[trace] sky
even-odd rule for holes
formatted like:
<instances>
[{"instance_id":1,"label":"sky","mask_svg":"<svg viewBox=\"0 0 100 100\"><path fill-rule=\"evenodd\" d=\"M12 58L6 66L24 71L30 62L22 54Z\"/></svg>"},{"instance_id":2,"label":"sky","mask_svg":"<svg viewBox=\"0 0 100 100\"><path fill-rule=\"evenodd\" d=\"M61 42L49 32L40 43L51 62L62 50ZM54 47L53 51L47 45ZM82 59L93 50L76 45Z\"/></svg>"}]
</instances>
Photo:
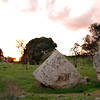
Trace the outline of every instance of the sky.
<instances>
[{"instance_id":1,"label":"sky","mask_svg":"<svg viewBox=\"0 0 100 100\"><path fill-rule=\"evenodd\" d=\"M18 59L21 55L16 47L17 43L16 40L24 40L26 44L28 41L37 37L43 37L41 36L47 37L51 37L58 46L57 49L62 53L68 55L70 52L70 48L72 48L75 42L82 43L82 39L87 35L85 34L89 34L89 32L88 28L90 25L91 24L95 22L100 22L100 12L99 14L100 8L100 0L0 0L0 47L3 51L4 52L4 56L8 56L15 57Z\"/></svg>"}]
</instances>

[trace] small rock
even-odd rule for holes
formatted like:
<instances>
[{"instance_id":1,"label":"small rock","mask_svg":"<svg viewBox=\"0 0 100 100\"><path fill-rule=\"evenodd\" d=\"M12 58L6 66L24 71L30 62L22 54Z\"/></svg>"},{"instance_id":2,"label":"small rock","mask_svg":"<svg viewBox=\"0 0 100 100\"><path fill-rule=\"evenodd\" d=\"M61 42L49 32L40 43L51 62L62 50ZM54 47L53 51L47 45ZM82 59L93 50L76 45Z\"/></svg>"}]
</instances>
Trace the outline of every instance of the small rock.
<instances>
[{"instance_id":1,"label":"small rock","mask_svg":"<svg viewBox=\"0 0 100 100\"><path fill-rule=\"evenodd\" d=\"M96 98L95 100L100 100L100 98Z\"/></svg>"},{"instance_id":2,"label":"small rock","mask_svg":"<svg viewBox=\"0 0 100 100\"><path fill-rule=\"evenodd\" d=\"M57 99L58 98L62 97L62 95L57 95Z\"/></svg>"},{"instance_id":3,"label":"small rock","mask_svg":"<svg viewBox=\"0 0 100 100\"><path fill-rule=\"evenodd\" d=\"M88 83L90 80L90 78L88 77L84 77L84 81L85 79Z\"/></svg>"},{"instance_id":4,"label":"small rock","mask_svg":"<svg viewBox=\"0 0 100 100\"><path fill-rule=\"evenodd\" d=\"M88 93L87 96L91 96L92 95Z\"/></svg>"},{"instance_id":5,"label":"small rock","mask_svg":"<svg viewBox=\"0 0 100 100\"><path fill-rule=\"evenodd\" d=\"M25 95L22 95L17 97L21 98L25 98L27 96Z\"/></svg>"},{"instance_id":6,"label":"small rock","mask_svg":"<svg viewBox=\"0 0 100 100\"><path fill-rule=\"evenodd\" d=\"M88 84L89 80L90 81L89 77L84 77L84 79L81 79L80 83L85 85Z\"/></svg>"}]
</instances>

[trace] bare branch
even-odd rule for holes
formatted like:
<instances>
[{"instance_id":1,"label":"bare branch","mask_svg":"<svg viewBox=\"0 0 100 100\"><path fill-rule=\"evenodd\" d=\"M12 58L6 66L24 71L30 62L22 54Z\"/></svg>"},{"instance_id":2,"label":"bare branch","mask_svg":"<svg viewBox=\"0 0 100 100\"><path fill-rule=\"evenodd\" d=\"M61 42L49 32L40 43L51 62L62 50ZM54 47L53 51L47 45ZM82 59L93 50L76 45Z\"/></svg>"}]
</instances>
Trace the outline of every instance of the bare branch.
<instances>
[{"instance_id":1,"label":"bare branch","mask_svg":"<svg viewBox=\"0 0 100 100\"><path fill-rule=\"evenodd\" d=\"M25 44L24 40L16 40L17 44L16 46L19 50L19 52L23 55L24 54Z\"/></svg>"}]
</instances>

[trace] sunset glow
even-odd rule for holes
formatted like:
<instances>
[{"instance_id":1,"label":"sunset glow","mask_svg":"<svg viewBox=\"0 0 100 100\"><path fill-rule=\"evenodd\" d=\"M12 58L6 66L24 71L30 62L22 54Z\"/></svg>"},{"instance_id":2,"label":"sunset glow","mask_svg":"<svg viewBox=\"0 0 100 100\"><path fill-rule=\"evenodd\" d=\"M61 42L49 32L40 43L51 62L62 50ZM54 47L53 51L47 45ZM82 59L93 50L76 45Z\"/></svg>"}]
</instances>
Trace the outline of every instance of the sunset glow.
<instances>
[{"instance_id":1,"label":"sunset glow","mask_svg":"<svg viewBox=\"0 0 100 100\"><path fill-rule=\"evenodd\" d=\"M99 22L100 20L100 18L98 12L100 10L99 3L100 5L100 1L98 0L0 0L0 48L4 51L4 55L7 56L16 57L17 61L21 55L16 47L16 40L20 39L25 41L25 43L34 38L43 36L46 37L50 37L56 42L58 46L57 49L64 54L69 54L69 51L75 42L79 42L80 43L82 42L82 38L87 34L88 34L88 28L90 24L96 21Z\"/></svg>"}]
</instances>

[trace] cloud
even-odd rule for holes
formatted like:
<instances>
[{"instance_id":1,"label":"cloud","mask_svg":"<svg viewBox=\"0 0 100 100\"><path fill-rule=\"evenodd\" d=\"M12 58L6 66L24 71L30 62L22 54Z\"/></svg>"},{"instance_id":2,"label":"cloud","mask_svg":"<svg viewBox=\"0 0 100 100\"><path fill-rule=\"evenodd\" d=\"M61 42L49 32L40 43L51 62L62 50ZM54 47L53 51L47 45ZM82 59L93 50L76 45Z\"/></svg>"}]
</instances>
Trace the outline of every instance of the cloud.
<instances>
[{"instance_id":1,"label":"cloud","mask_svg":"<svg viewBox=\"0 0 100 100\"><path fill-rule=\"evenodd\" d=\"M38 6L38 0L3 0L0 2L7 5L5 6L7 6L12 9L19 11L26 12L33 12L37 10Z\"/></svg>"},{"instance_id":2,"label":"cloud","mask_svg":"<svg viewBox=\"0 0 100 100\"><path fill-rule=\"evenodd\" d=\"M94 5L95 9L93 13L94 17L94 22L99 22L100 24L100 12L99 14L100 8L100 0L92 0L95 2Z\"/></svg>"},{"instance_id":3,"label":"cloud","mask_svg":"<svg viewBox=\"0 0 100 100\"><path fill-rule=\"evenodd\" d=\"M48 16L51 20L55 21L59 20L63 20L67 18L65 17L68 17L70 13L70 9L69 8L64 6L64 7L60 9L56 7L56 5L57 1L55 0L48 1L50 0L48 0L47 5Z\"/></svg>"},{"instance_id":4,"label":"cloud","mask_svg":"<svg viewBox=\"0 0 100 100\"><path fill-rule=\"evenodd\" d=\"M51 20L55 21L59 20L62 21L60 20L64 21L63 20L67 19L70 13L70 9L66 7L67 8L65 8L62 10L58 12L57 12L53 10L49 12L48 16Z\"/></svg>"},{"instance_id":5,"label":"cloud","mask_svg":"<svg viewBox=\"0 0 100 100\"><path fill-rule=\"evenodd\" d=\"M33 12L37 10L38 6L38 1L36 0L27 0L27 4L26 2L27 7L26 7L22 10L25 12Z\"/></svg>"},{"instance_id":6,"label":"cloud","mask_svg":"<svg viewBox=\"0 0 100 100\"><path fill-rule=\"evenodd\" d=\"M100 15L99 10L100 12L100 5L99 7L100 1L98 0L88 0L84 2L85 3L80 5L78 3L75 5L74 5L71 7L66 6L58 11L57 9L56 11L55 5L57 1L53 2L53 1L46 6L48 6L47 8L49 9L47 9L49 13L48 12L48 16L51 20L55 21L59 21L62 22L65 27L70 29L71 30L77 30L81 29L88 28L90 24L92 24L94 22L99 22L100 20ZM80 15L73 17L70 16L73 10L74 10L73 14L77 14L80 13ZM85 10L85 12L83 12L84 8L83 7L87 7ZM90 3L90 8L89 5L86 3ZM88 5L86 6L85 6L86 4ZM77 7L78 5L79 7L79 8ZM73 9L75 8L76 10ZM80 6L82 5L82 7Z\"/></svg>"},{"instance_id":7,"label":"cloud","mask_svg":"<svg viewBox=\"0 0 100 100\"><path fill-rule=\"evenodd\" d=\"M90 24L94 22L100 22L100 16L99 18L100 14L99 12L100 10L100 5L99 7L100 1L100 0L81 0L83 1L78 0L74 1L76 0L61 0L63 1L57 0L42 0L44 1L38 0L2 0L2 2L8 2L9 6L10 9L12 5L12 9L16 9L23 12L37 12L37 9L39 12L39 10L43 11L44 9L46 12L48 17L53 21L59 21L67 28L71 30L76 30L83 29L89 27ZM42 10L39 8L43 8L41 7L45 6ZM75 17L71 17L73 16L75 16ZM72 16L71 15L72 13Z\"/></svg>"},{"instance_id":8,"label":"cloud","mask_svg":"<svg viewBox=\"0 0 100 100\"><path fill-rule=\"evenodd\" d=\"M72 18L68 17L67 19L63 20L62 20L64 25L68 28L72 30L77 30L86 28L93 22L92 17L93 19L93 15L94 9L91 9L91 10L80 16L75 18Z\"/></svg>"},{"instance_id":9,"label":"cloud","mask_svg":"<svg viewBox=\"0 0 100 100\"><path fill-rule=\"evenodd\" d=\"M7 3L9 1L7 0L2 0L3 3Z\"/></svg>"}]
</instances>

